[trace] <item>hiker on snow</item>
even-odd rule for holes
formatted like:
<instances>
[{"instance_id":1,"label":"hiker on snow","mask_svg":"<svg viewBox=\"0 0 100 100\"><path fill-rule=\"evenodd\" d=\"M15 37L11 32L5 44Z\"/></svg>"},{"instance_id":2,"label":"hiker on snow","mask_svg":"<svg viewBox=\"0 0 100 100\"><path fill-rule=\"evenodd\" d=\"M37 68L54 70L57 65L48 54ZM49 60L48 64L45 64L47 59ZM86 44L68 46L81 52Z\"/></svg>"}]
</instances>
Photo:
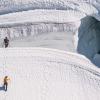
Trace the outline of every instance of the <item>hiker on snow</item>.
<instances>
[{"instance_id":1,"label":"hiker on snow","mask_svg":"<svg viewBox=\"0 0 100 100\"><path fill-rule=\"evenodd\" d=\"M4 42L5 48L7 48L9 44L9 39L6 37L5 36Z\"/></svg>"},{"instance_id":2,"label":"hiker on snow","mask_svg":"<svg viewBox=\"0 0 100 100\"><path fill-rule=\"evenodd\" d=\"M5 76L4 78L4 82L3 87L4 85L4 90L7 91L8 83L9 80L11 80L7 77L9 76Z\"/></svg>"}]
</instances>

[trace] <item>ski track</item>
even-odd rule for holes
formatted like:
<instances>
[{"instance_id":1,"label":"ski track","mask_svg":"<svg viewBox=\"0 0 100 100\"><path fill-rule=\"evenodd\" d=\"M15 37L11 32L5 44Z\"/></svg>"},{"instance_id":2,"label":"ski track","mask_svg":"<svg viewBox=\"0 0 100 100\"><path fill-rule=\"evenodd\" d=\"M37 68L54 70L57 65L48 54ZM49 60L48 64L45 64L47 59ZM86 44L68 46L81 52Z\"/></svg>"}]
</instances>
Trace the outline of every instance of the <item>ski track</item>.
<instances>
[{"instance_id":1,"label":"ski track","mask_svg":"<svg viewBox=\"0 0 100 100\"><path fill-rule=\"evenodd\" d=\"M64 52L64 51L40 48L23 48L25 49L19 48L8 48L6 49L0 49L0 83L2 83L2 79L5 75L9 75L11 79L9 83L8 91L6 92L0 90L0 100L29 100L33 99L40 100L99 100L100 98L100 70L91 64L91 62L84 57L77 54Z\"/></svg>"}]
</instances>

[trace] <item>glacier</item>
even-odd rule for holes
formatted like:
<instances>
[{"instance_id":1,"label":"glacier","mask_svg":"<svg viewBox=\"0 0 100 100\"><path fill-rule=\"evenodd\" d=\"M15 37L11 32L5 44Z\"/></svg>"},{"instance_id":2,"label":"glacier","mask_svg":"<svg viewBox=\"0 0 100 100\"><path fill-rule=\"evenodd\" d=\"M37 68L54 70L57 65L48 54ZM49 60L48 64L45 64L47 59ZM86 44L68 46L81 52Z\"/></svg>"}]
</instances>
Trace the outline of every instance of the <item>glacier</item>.
<instances>
[{"instance_id":1,"label":"glacier","mask_svg":"<svg viewBox=\"0 0 100 100\"><path fill-rule=\"evenodd\" d=\"M0 100L34 100L32 99L39 100L99 100L100 98L100 39L100 0L0 0L0 59ZM8 90L6 93L3 88L3 77L7 75L10 77L10 81L8 83ZM10 44L8 48L3 48L3 40L6 35L10 39Z\"/></svg>"},{"instance_id":2,"label":"glacier","mask_svg":"<svg viewBox=\"0 0 100 100\"><path fill-rule=\"evenodd\" d=\"M12 41L15 39L19 39L25 37L32 36L36 38L36 36L41 34L42 33L55 33L64 32L62 33L69 32L73 32L74 46L72 47L76 50L72 50L74 51L84 55L88 58L93 62L95 63L97 61L94 61L100 57L95 56L97 55L99 56L100 47L99 40L100 42L99 26L100 16L99 18L100 8L100 1L98 0L41 0L9 0L11 1L5 0L0 0L0 5L1 3L0 10L0 36L0 44L2 47L2 41L5 36L8 36L11 40ZM62 49L62 46L61 48L58 49ZM100 64L97 65L100 66Z\"/></svg>"}]
</instances>

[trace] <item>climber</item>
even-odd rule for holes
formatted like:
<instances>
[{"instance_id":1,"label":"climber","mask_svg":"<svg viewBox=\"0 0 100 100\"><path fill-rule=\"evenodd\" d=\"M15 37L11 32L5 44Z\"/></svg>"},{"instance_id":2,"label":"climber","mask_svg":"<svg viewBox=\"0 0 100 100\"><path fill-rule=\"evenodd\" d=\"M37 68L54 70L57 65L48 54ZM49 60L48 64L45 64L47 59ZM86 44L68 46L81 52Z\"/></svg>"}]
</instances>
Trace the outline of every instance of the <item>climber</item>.
<instances>
[{"instance_id":1,"label":"climber","mask_svg":"<svg viewBox=\"0 0 100 100\"><path fill-rule=\"evenodd\" d=\"M8 81L11 79L7 77L9 76L5 76L3 82L4 82L3 86L5 91L7 91L8 83Z\"/></svg>"},{"instance_id":2,"label":"climber","mask_svg":"<svg viewBox=\"0 0 100 100\"><path fill-rule=\"evenodd\" d=\"M9 44L9 39L6 37L5 36L4 42L5 48L7 48Z\"/></svg>"}]
</instances>

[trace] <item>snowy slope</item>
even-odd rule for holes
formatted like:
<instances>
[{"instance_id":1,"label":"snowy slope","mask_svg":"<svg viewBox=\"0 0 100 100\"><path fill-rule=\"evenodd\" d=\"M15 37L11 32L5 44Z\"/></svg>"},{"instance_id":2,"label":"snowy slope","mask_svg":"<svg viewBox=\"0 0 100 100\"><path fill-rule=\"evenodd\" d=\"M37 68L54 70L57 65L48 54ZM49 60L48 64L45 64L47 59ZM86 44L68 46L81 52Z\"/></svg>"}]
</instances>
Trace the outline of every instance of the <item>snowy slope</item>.
<instances>
[{"instance_id":1,"label":"snowy slope","mask_svg":"<svg viewBox=\"0 0 100 100\"><path fill-rule=\"evenodd\" d=\"M9 83L8 91L6 93L2 90L0 90L0 100L34 100L32 99L39 100L99 100L100 98L100 70L92 65L89 60L88 60L83 56L79 55L56 50L45 49L39 48L24 48L26 49L18 48L10 48L8 49L0 49L0 78L1 82L0 83L2 83L2 78L6 75L7 75L12 79Z\"/></svg>"}]
</instances>

